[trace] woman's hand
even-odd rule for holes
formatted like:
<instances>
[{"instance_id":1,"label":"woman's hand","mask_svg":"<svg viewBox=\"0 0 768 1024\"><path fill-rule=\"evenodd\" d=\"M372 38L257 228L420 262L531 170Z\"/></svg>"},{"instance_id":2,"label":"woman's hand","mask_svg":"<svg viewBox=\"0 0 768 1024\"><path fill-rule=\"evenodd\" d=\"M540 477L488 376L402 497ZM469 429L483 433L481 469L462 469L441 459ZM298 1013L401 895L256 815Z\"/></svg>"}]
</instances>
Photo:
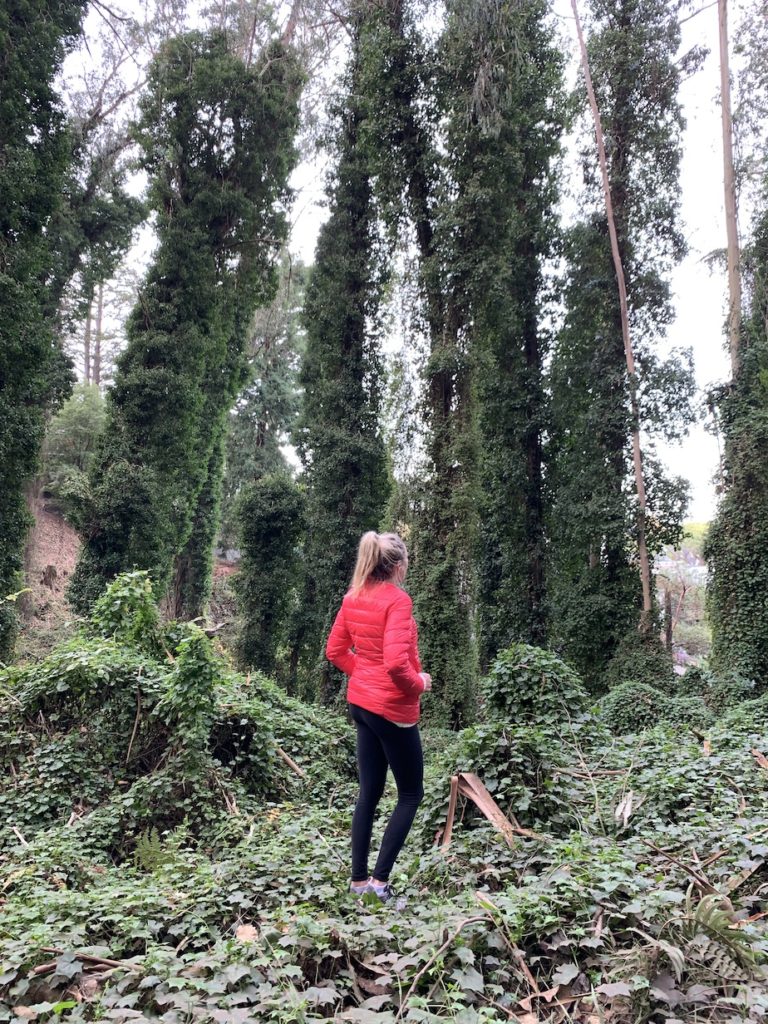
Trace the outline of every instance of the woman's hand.
<instances>
[{"instance_id":1,"label":"woman's hand","mask_svg":"<svg viewBox=\"0 0 768 1024\"><path fill-rule=\"evenodd\" d=\"M432 687L432 678L430 674L424 672L420 672L419 674L421 678L424 685L424 689L423 692L431 691Z\"/></svg>"}]
</instances>

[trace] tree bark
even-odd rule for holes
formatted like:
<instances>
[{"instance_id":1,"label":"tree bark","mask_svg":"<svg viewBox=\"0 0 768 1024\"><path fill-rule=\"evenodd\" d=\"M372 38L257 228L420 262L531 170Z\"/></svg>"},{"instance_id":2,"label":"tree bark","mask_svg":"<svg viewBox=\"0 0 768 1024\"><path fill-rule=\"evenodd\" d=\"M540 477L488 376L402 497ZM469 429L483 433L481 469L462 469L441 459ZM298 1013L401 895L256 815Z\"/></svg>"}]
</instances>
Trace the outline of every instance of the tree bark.
<instances>
[{"instance_id":1,"label":"tree bark","mask_svg":"<svg viewBox=\"0 0 768 1024\"><path fill-rule=\"evenodd\" d=\"M740 364L741 277L736 202L736 192L733 153L733 132L731 108L727 15L727 0L718 0L721 91L721 111L724 167L724 189L727 242L727 263L729 298L728 331L732 378L736 379Z\"/></svg>"},{"instance_id":2,"label":"tree bark","mask_svg":"<svg viewBox=\"0 0 768 1024\"><path fill-rule=\"evenodd\" d=\"M84 379L87 384L91 379L91 348L92 326L92 308L93 304L92 299L89 303L85 324L84 335Z\"/></svg>"},{"instance_id":3,"label":"tree bark","mask_svg":"<svg viewBox=\"0 0 768 1024\"><path fill-rule=\"evenodd\" d=\"M649 632L652 622L652 605L651 572L646 537L646 498L639 427L639 407L637 395L637 378L629 327L626 285L616 229L601 119L592 81L588 56L576 0L570 0L575 19L586 86L594 121L611 248L618 286L622 333L627 369L630 406L632 425L632 450L637 499L637 516L636 521L638 552L643 600L640 628L643 633Z\"/></svg>"},{"instance_id":4,"label":"tree bark","mask_svg":"<svg viewBox=\"0 0 768 1024\"><path fill-rule=\"evenodd\" d=\"M101 281L98 286L97 310L93 354L93 360L91 378L91 382L97 386L101 385L101 347L103 335L103 315L104 293L104 285Z\"/></svg>"}]
</instances>

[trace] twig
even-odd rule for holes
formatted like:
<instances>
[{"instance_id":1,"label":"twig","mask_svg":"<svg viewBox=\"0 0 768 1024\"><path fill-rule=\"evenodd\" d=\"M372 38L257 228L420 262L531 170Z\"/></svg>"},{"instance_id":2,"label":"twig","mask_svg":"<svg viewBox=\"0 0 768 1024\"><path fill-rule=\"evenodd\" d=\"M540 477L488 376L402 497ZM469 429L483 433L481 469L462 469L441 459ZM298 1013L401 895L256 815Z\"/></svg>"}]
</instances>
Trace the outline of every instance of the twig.
<instances>
[{"instance_id":1,"label":"twig","mask_svg":"<svg viewBox=\"0 0 768 1024\"><path fill-rule=\"evenodd\" d=\"M306 780L307 776L303 769L278 745L276 743L275 748L278 754L295 773L301 778Z\"/></svg>"},{"instance_id":2,"label":"twig","mask_svg":"<svg viewBox=\"0 0 768 1024\"><path fill-rule=\"evenodd\" d=\"M29 847L30 845L27 841L24 836L19 829L15 826L10 826L11 831L14 833L24 847Z\"/></svg>"},{"instance_id":3,"label":"twig","mask_svg":"<svg viewBox=\"0 0 768 1024\"><path fill-rule=\"evenodd\" d=\"M342 856L331 846L319 830L315 829L316 833L321 840L327 847L337 858L346 869L346 862Z\"/></svg>"},{"instance_id":4,"label":"twig","mask_svg":"<svg viewBox=\"0 0 768 1024\"><path fill-rule=\"evenodd\" d=\"M409 1000L421 978L455 940L464 928L471 924L489 921L486 915L467 918L461 922L458 927L440 947L434 953L417 973L414 978L399 1007L395 1018L395 1022L399 1021L402 1017Z\"/></svg>"},{"instance_id":5,"label":"twig","mask_svg":"<svg viewBox=\"0 0 768 1024\"><path fill-rule=\"evenodd\" d=\"M691 20L695 17L707 10L717 5L717 0L713 0L713 2L705 5L679 21L678 24L681 25Z\"/></svg>"},{"instance_id":6,"label":"twig","mask_svg":"<svg viewBox=\"0 0 768 1024\"><path fill-rule=\"evenodd\" d=\"M719 894L717 889L702 875L670 854L660 848L650 841L643 839L642 843L666 859L680 868L690 876L703 891L712 894Z\"/></svg>"},{"instance_id":7,"label":"twig","mask_svg":"<svg viewBox=\"0 0 768 1024\"><path fill-rule=\"evenodd\" d=\"M113 960L91 955L83 952L75 951L73 954L77 959L112 968L118 968L138 972L142 969L137 966L124 961ZM42 952L64 955L66 951L58 948L50 947L42 947ZM41 966L46 967L49 965L42 965Z\"/></svg>"}]
</instances>

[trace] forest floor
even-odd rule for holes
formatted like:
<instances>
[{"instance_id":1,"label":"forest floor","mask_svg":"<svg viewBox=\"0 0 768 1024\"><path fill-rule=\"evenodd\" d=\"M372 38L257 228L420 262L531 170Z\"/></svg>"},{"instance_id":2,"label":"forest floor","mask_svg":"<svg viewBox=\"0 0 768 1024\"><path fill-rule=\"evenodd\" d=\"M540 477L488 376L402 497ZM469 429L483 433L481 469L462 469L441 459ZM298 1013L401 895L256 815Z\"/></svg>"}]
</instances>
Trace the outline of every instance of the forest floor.
<instances>
[{"instance_id":1,"label":"forest floor","mask_svg":"<svg viewBox=\"0 0 768 1024\"><path fill-rule=\"evenodd\" d=\"M21 605L23 621L17 652L18 661L24 661L43 656L65 635L68 623L73 619L73 613L66 599L66 592L71 575L74 570L81 544L78 534L49 500L39 497L31 500L30 510L34 518L34 524L29 534L27 547L28 563L26 586L29 590Z\"/></svg>"},{"instance_id":2,"label":"forest floor","mask_svg":"<svg viewBox=\"0 0 768 1024\"><path fill-rule=\"evenodd\" d=\"M330 1020L372 1024L711 1024L764 1024L768 1017L768 692L756 698L701 678L694 698L673 678L666 694L643 684L622 684L598 702L555 654L519 645L503 654L479 689L478 724L456 733L425 726L425 796L393 879L401 897L394 905L355 901L347 891L349 821L356 794L354 733L337 709L304 704L261 675L235 673L226 651L194 625L161 622L146 573L118 577L94 609L47 658L0 671L0 1023L111 1021L117 1024L308 1024ZM460 790L449 841L452 778L476 773L498 805L495 824ZM374 832L375 847L395 795L389 788Z\"/></svg>"}]
</instances>

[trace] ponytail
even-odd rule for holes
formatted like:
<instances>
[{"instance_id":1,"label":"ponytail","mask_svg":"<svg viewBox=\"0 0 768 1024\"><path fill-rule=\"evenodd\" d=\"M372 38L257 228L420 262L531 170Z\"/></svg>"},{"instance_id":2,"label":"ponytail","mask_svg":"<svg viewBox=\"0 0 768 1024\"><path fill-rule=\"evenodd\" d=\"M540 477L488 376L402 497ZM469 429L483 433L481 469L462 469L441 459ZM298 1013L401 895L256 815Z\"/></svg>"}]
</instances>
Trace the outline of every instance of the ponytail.
<instances>
[{"instance_id":1,"label":"ponytail","mask_svg":"<svg viewBox=\"0 0 768 1024\"><path fill-rule=\"evenodd\" d=\"M357 559L349 591L356 596L371 579L385 581L391 578L398 566L407 560L407 549L401 538L395 534L378 534L374 531L369 531L362 535L359 545Z\"/></svg>"}]
</instances>

